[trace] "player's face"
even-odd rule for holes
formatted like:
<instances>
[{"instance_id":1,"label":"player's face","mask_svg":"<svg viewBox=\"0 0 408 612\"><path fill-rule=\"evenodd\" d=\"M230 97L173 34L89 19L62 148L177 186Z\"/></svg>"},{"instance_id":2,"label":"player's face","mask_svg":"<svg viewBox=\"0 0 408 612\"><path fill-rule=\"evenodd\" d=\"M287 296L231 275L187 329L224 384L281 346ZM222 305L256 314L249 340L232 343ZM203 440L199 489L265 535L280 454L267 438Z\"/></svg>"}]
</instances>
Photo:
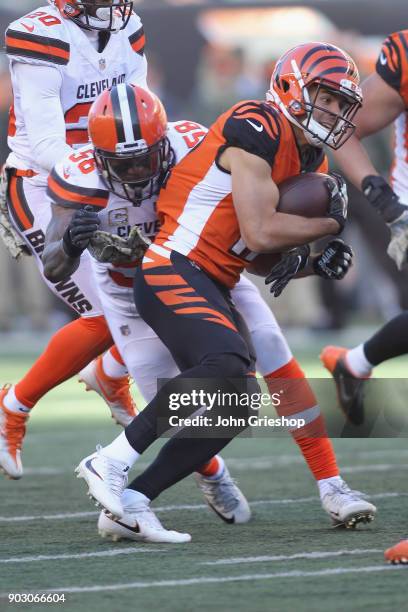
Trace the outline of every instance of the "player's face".
<instances>
[{"instance_id":1,"label":"player's face","mask_svg":"<svg viewBox=\"0 0 408 612\"><path fill-rule=\"evenodd\" d=\"M130 183L142 183L149 180L151 176L156 174L159 169L157 166L157 158L146 155L145 156L125 159L113 159L110 161L110 165L112 172L114 178L121 182Z\"/></svg>"},{"instance_id":2,"label":"player's face","mask_svg":"<svg viewBox=\"0 0 408 612\"><path fill-rule=\"evenodd\" d=\"M310 88L309 94L312 102L316 108L313 110L313 118L320 124L329 129L333 128L336 123L338 116L346 116L351 106L349 101L343 96L323 87L314 86Z\"/></svg>"}]
</instances>

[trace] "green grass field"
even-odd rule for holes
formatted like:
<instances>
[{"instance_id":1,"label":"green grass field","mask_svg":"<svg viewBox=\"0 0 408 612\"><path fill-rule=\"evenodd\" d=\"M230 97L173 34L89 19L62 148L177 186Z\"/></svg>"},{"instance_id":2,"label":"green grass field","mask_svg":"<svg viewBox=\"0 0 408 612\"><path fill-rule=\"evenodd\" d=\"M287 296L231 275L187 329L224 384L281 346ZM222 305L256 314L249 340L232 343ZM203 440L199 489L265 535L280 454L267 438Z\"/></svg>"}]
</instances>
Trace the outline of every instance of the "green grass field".
<instances>
[{"instance_id":1,"label":"green grass field","mask_svg":"<svg viewBox=\"0 0 408 612\"><path fill-rule=\"evenodd\" d=\"M73 466L99 443L105 444L121 430L110 421L105 407L96 395L85 391L72 379L45 397L33 412L24 448L25 477L17 482L0 479L0 610L12 609L117 612L128 610L196 611L214 609L223 611L364 610L405 609L408 568L387 566L383 559L383 550L407 535L408 489L407 485L408 449L406 439L337 439L335 444L342 473L350 485L370 494L379 511L377 520L369 526L351 530L332 529L329 519L320 507L316 486L291 439L243 439L234 441L224 452L232 472L252 504L253 520L245 526L226 525L207 509L193 480L189 478L161 496L155 505L159 516L166 526L190 532L194 538L190 544L170 546L124 542L114 544L99 538L96 529L97 513L86 496L84 483L73 477ZM41 592L65 593L65 603L9 605L7 593ZM3 381L16 381L30 364L29 359L0 360ZM401 360L382 368L377 374L392 377L403 376L408 362ZM309 356L301 361L310 375L324 375L316 359ZM156 445L136 467L139 471L158 449Z\"/></svg>"}]
</instances>

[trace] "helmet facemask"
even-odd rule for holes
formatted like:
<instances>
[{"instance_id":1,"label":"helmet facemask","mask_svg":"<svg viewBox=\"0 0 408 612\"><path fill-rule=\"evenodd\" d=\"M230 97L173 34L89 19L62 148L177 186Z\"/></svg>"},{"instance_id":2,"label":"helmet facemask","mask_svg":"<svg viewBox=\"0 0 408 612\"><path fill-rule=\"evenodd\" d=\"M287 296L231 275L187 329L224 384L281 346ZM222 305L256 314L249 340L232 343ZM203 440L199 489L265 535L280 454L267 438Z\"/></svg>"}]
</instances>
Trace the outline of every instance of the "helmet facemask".
<instances>
[{"instance_id":1,"label":"helmet facemask","mask_svg":"<svg viewBox=\"0 0 408 612\"><path fill-rule=\"evenodd\" d=\"M98 168L107 184L110 191L119 197L127 200L138 206L158 193L166 177L171 165L171 150L169 141L167 137L149 147L138 144L137 150L129 151L123 150L127 145L118 144L116 153L95 149L95 158Z\"/></svg>"},{"instance_id":2,"label":"helmet facemask","mask_svg":"<svg viewBox=\"0 0 408 612\"><path fill-rule=\"evenodd\" d=\"M67 1L64 8L64 14L83 29L98 31L116 32L125 28L131 16L134 2L127 0L112 0L108 3L101 0L75 0L75 2Z\"/></svg>"},{"instance_id":3,"label":"helmet facemask","mask_svg":"<svg viewBox=\"0 0 408 612\"><path fill-rule=\"evenodd\" d=\"M310 83L302 88L303 98L303 103L294 102L288 110L303 131L308 142L315 146L326 145L337 151L351 136L355 130L355 126L352 121L355 115L361 106L361 103L351 91L348 93L340 92L338 87L329 81L321 80ZM341 98L340 113L333 112L318 104L317 100L322 91L326 91L335 96ZM315 117L316 111L324 112L326 120L324 124L317 121Z\"/></svg>"}]
</instances>

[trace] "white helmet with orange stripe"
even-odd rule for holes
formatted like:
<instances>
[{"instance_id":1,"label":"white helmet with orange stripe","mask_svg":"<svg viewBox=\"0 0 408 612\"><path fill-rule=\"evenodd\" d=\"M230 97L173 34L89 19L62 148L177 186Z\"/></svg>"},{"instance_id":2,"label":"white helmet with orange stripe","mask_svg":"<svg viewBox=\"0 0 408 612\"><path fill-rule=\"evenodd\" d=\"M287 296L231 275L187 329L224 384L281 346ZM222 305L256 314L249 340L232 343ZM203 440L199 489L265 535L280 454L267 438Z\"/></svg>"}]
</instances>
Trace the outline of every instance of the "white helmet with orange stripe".
<instances>
[{"instance_id":1,"label":"white helmet with orange stripe","mask_svg":"<svg viewBox=\"0 0 408 612\"><path fill-rule=\"evenodd\" d=\"M70 19L82 28L90 30L114 32L123 29L127 24L131 16L134 2L126 0L48 0L48 2L56 7L64 18Z\"/></svg>"},{"instance_id":2,"label":"white helmet with orange stripe","mask_svg":"<svg viewBox=\"0 0 408 612\"><path fill-rule=\"evenodd\" d=\"M94 146L97 166L110 190L118 196L131 201L136 205L158 193L171 165L174 156L167 135L167 117L163 105L156 95L140 87L123 83L103 92L95 101L90 110L88 127L90 139Z\"/></svg>"}]
</instances>

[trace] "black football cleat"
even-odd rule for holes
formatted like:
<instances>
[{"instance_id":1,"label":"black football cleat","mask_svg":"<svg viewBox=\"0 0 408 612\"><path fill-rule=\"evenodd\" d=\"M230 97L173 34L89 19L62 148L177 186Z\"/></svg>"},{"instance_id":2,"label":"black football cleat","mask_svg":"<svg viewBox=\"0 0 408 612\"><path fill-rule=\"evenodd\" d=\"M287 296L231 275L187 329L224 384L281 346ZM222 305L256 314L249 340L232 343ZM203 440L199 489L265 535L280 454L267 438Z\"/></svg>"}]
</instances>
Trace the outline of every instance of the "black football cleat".
<instances>
[{"instance_id":1,"label":"black football cleat","mask_svg":"<svg viewBox=\"0 0 408 612\"><path fill-rule=\"evenodd\" d=\"M335 346L327 346L322 351L320 357L323 364L329 371L332 374L336 387L339 404L348 421L354 425L362 425L365 419L364 406L364 386L367 379L356 377L349 369L346 362L345 357L347 349Z\"/></svg>"}]
</instances>

